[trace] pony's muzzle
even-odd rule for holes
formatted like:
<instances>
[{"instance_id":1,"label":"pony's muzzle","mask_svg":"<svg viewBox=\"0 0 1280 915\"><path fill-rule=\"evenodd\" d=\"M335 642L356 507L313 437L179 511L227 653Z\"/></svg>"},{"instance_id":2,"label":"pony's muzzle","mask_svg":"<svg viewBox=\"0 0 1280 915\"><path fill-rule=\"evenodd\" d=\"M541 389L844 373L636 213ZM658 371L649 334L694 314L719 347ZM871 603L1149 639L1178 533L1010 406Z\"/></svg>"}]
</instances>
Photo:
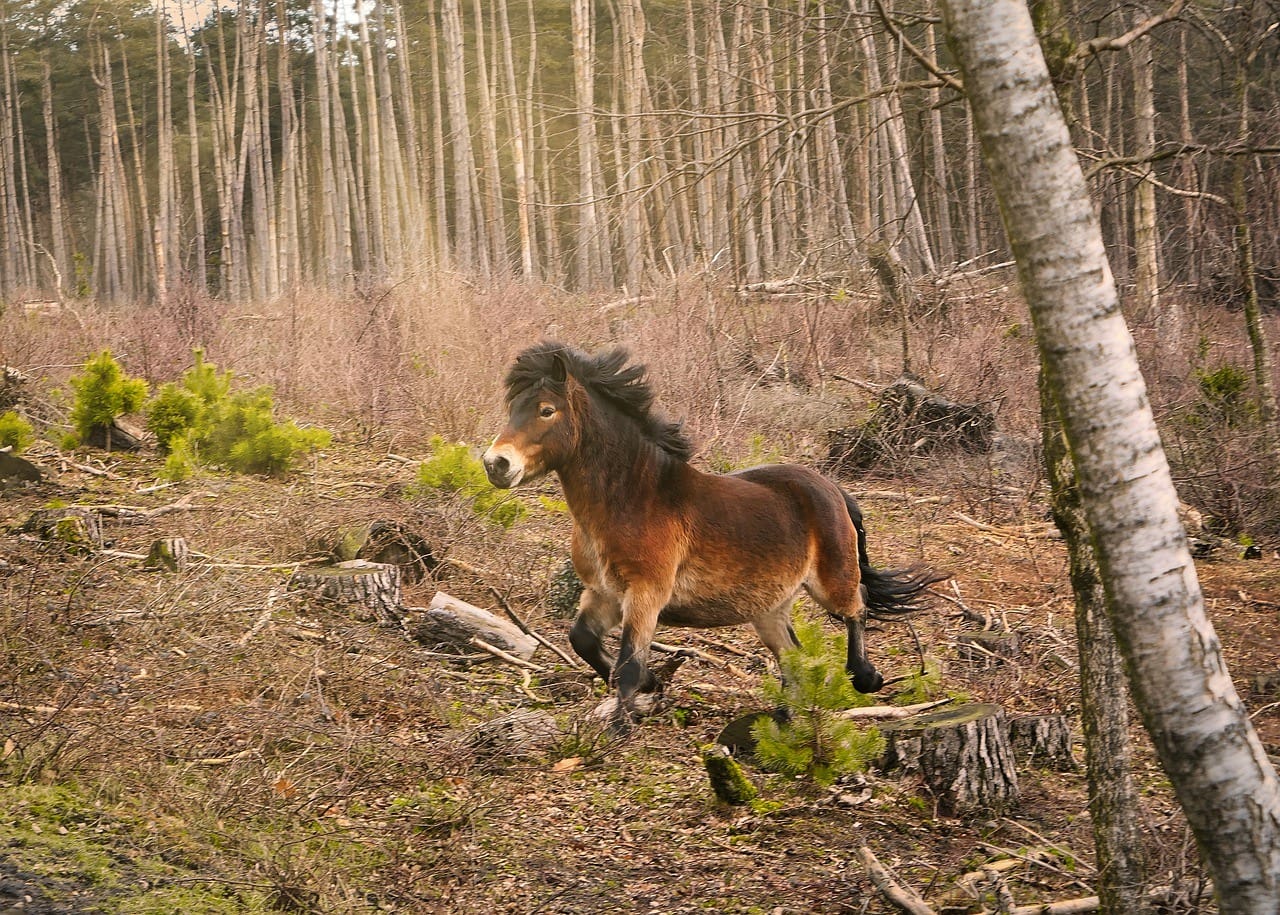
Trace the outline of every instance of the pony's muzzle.
<instances>
[{"instance_id":1,"label":"pony's muzzle","mask_svg":"<svg viewBox=\"0 0 1280 915\"><path fill-rule=\"evenodd\" d=\"M513 462L509 456L497 448L492 447L487 450L482 459L488 479L496 488L507 489L519 483L524 474L524 468L521 462Z\"/></svg>"}]
</instances>

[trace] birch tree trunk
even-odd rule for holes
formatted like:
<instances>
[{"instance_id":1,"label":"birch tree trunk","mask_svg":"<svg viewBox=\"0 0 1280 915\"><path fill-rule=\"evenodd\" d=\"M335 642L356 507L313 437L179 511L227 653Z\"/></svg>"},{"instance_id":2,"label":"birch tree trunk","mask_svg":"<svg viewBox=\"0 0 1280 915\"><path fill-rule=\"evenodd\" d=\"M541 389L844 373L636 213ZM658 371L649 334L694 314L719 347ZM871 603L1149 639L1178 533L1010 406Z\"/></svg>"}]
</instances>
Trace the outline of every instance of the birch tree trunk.
<instances>
[{"instance_id":1,"label":"birch tree trunk","mask_svg":"<svg viewBox=\"0 0 1280 915\"><path fill-rule=\"evenodd\" d=\"M1160 241L1158 229L1153 165L1148 162L1137 165L1139 176L1133 194L1134 270L1136 304L1140 314L1158 316L1160 304L1159 249ZM1149 35L1132 42L1130 54L1134 88L1133 110L1134 156L1149 157L1155 153L1156 135L1152 48L1152 40ZM1175 330L1177 314L1172 314L1175 324L1167 330Z\"/></svg>"},{"instance_id":2,"label":"birch tree trunk","mask_svg":"<svg viewBox=\"0 0 1280 915\"><path fill-rule=\"evenodd\" d=\"M1138 795L1134 784L1128 710L1129 691L1113 629L1106 615L1106 597L1090 540L1073 466L1056 406L1041 375L1040 384L1042 440L1045 466L1050 485L1053 518L1067 545L1071 580L1075 597L1075 614L1080 674L1082 728L1084 735L1090 813L1098 875L1097 893L1103 915L1138 915L1151 910L1145 894L1147 880Z\"/></svg>"},{"instance_id":3,"label":"birch tree trunk","mask_svg":"<svg viewBox=\"0 0 1280 915\"><path fill-rule=\"evenodd\" d=\"M42 111L45 124L50 224L57 296L60 301L70 292L74 293L74 288L69 290L65 285L70 278L70 261L67 243L68 237L62 176L61 158L58 147L56 122L54 117L51 68L47 55L42 62L42 81L41 85Z\"/></svg>"},{"instance_id":4,"label":"birch tree trunk","mask_svg":"<svg viewBox=\"0 0 1280 915\"><path fill-rule=\"evenodd\" d=\"M1021 0L943 0L944 20L960 67L1035 327L1050 390L1063 419L1115 631L1130 673L1135 701L1213 876L1221 912L1227 915L1280 911L1280 784L1226 670L1176 512L1177 501L1130 336L1124 323L1093 210L1026 6Z\"/></svg>"},{"instance_id":5,"label":"birch tree trunk","mask_svg":"<svg viewBox=\"0 0 1280 915\"><path fill-rule=\"evenodd\" d=\"M577 111L578 191L577 278L579 287L588 288L609 283L612 279L607 256L608 245L607 224L602 217L603 179L601 172L598 138L594 113L595 37L593 5L589 0L572 0L571 11L575 95Z\"/></svg>"}]
</instances>

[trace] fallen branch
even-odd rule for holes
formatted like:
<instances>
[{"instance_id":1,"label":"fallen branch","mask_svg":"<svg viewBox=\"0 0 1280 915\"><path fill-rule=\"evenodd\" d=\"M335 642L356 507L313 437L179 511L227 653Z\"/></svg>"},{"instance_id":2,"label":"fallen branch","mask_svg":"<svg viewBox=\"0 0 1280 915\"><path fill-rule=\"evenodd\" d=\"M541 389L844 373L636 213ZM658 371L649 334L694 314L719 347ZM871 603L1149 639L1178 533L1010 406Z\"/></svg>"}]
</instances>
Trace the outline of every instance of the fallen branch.
<instances>
[{"instance_id":1,"label":"fallen branch","mask_svg":"<svg viewBox=\"0 0 1280 915\"><path fill-rule=\"evenodd\" d=\"M1002 527L985 523L971 517L959 511L953 511L952 515L957 519L980 530L1006 537L1019 537L1037 539L1061 539L1061 533L1051 525L1036 529L1025 526L1021 528Z\"/></svg>"},{"instance_id":2,"label":"fallen branch","mask_svg":"<svg viewBox=\"0 0 1280 915\"><path fill-rule=\"evenodd\" d=\"M574 669L582 669L584 665L581 661L571 656L527 625L495 587L486 582L486 586L505 613L520 630L534 639L557 655Z\"/></svg>"},{"instance_id":3,"label":"fallen branch","mask_svg":"<svg viewBox=\"0 0 1280 915\"><path fill-rule=\"evenodd\" d=\"M675 646L655 641L650 646L655 650L669 654L682 654L690 655L700 660L704 661L744 679L750 675L730 662L724 661L696 648Z\"/></svg>"},{"instance_id":4,"label":"fallen branch","mask_svg":"<svg viewBox=\"0 0 1280 915\"><path fill-rule=\"evenodd\" d=\"M263 610L252 626L237 641L237 646L243 647L262 629L269 623L279 596L279 589L273 586L268 593Z\"/></svg>"},{"instance_id":5,"label":"fallen branch","mask_svg":"<svg viewBox=\"0 0 1280 915\"><path fill-rule=\"evenodd\" d=\"M546 668L532 662L519 658L492 645L477 637L472 636L468 641L469 644L505 662L524 669L536 672L546 672Z\"/></svg>"},{"instance_id":6,"label":"fallen branch","mask_svg":"<svg viewBox=\"0 0 1280 915\"><path fill-rule=\"evenodd\" d=\"M910 915L936 915L935 911L930 907L914 892L898 883L889 870L881 864L869 847L861 846L858 851L860 859L872 882L891 904Z\"/></svg>"}]
</instances>

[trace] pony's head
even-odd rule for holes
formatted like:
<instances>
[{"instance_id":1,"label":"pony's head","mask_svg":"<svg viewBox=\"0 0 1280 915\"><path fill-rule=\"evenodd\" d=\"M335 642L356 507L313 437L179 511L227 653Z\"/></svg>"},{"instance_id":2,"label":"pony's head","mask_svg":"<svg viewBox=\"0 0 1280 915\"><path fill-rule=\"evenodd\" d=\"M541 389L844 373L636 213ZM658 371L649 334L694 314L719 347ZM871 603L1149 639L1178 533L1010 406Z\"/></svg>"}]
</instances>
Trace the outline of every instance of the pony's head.
<instances>
[{"instance_id":1,"label":"pony's head","mask_svg":"<svg viewBox=\"0 0 1280 915\"><path fill-rule=\"evenodd\" d=\"M594 399L634 422L642 435L672 456L682 461L689 459L693 448L677 423L672 423L653 413L653 393L645 378L644 365L628 364L630 354L620 347L592 356L558 342L542 342L519 353L505 379L508 416L506 425L482 458L490 481L499 488L510 488L560 468L577 452L587 414Z\"/></svg>"}]
</instances>

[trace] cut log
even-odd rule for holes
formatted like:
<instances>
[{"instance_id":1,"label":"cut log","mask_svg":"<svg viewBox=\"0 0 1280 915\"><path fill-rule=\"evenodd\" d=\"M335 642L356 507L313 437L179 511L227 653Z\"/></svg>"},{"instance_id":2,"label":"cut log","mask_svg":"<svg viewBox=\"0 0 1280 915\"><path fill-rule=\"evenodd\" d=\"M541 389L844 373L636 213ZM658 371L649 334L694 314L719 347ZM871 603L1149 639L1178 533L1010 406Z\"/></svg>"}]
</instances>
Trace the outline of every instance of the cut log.
<instances>
[{"instance_id":1,"label":"cut log","mask_svg":"<svg viewBox=\"0 0 1280 915\"><path fill-rule=\"evenodd\" d=\"M1070 722L1066 715L1048 715L1017 718L1010 720L1010 738L1017 761L1023 766L1045 768L1057 771L1076 771L1080 767L1073 754Z\"/></svg>"},{"instance_id":2,"label":"cut log","mask_svg":"<svg viewBox=\"0 0 1280 915\"><path fill-rule=\"evenodd\" d=\"M24 389L29 381L28 376L19 370L6 365L0 365L0 412L4 412L12 409L23 400L25 393Z\"/></svg>"},{"instance_id":3,"label":"cut log","mask_svg":"<svg viewBox=\"0 0 1280 915\"><path fill-rule=\"evenodd\" d=\"M880 730L887 743L881 762L883 769L901 768L918 772L939 801L940 807L949 814L998 813L1016 804L1019 794L1015 762L1005 714L999 706L988 704L970 704L882 724Z\"/></svg>"},{"instance_id":4,"label":"cut log","mask_svg":"<svg viewBox=\"0 0 1280 915\"><path fill-rule=\"evenodd\" d=\"M163 570L174 572L182 571L187 565L189 561L189 546L183 537L158 539L154 541L143 564L144 568Z\"/></svg>"},{"instance_id":5,"label":"cut log","mask_svg":"<svg viewBox=\"0 0 1280 915\"><path fill-rule=\"evenodd\" d=\"M925 388L921 380L910 374L905 374L883 389L871 416L862 426L828 431L828 468L835 473L849 473L864 470L880 462L895 461L940 450L957 450L982 454L991 450L995 425L994 413L984 404L956 404Z\"/></svg>"},{"instance_id":6,"label":"cut log","mask_svg":"<svg viewBox=\"0 0 1280 915\"><path fill-rule=\"evenodd\" d=\"M472 639L476 638L522 660L531 658L539 645L538 641L511 623L487 611L458 599L444 592L437 592L425 610L410 609L414 617L408 628L410 636L416 641L430 648L462 654L475 654L475 648Z\"/></svg>"},{"instance_id":7,"label":"cut log","mask_svg":"<svg viewBox=\"0 0 1280 915\"><path fill-rule=\"evenodd\" d=\"M43 509L33 512L24 525L24 530L52 543L59 543L73 550L96 551L103 547L103 538L100 519L97 513L75 506L66 506L61 508Z\"/></svg>"},{"instance_id":8,"label":"cut log","mask_svg":"<svg viewBox=\"0 0 1280 915\"><path fill-rule=\"evenodd\" d=\"M300 590L310 592L322 600L330 601L352 612L355 619L364 622L378 622L393 626L402 626L403 610L401 604L400 575L398 567L393 565L372 563L360 559L331 565L298 570L291 576L288 586L290 590Z\"/></svg>"}]
</instances>

